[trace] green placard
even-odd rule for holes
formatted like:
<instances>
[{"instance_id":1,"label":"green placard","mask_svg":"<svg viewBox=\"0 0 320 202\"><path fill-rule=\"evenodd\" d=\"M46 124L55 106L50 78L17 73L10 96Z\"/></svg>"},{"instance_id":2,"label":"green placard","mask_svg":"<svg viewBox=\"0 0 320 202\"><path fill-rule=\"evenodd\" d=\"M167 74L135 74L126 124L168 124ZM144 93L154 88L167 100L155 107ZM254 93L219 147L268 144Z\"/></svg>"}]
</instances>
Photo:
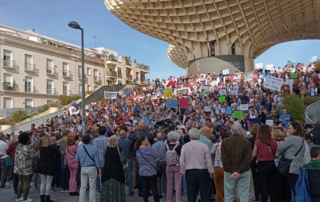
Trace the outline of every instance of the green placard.
<instances>
[{"instance_id":1,"label":"green placard","mask_svg":"<svg viewBox=\"0 0 320 202\"><path fill-rule=\"evenodd\" d=\"M219 99L219 102L225 102L226 98L225 100L225 96L221 96L217 99Z\"/></svg>"},{"instance_id":2,"label":"green placard","mask_svg":"<svg viewBox=\"0 0 320 202\"><path fill-rule=\"evenodd\" d=\"M298 73L291 73L291 78L297 78L298 77Z\"/></svg>"},{"instance_id":3,"label":"green placard","mask_svg":"<svg viewBox=\"0 0 320 202\"><path fill-rule=\"evenodd\" d=\"M243 118L243 111L234 111L233 114L233 118Z\"/></svg>"}]
</instances>

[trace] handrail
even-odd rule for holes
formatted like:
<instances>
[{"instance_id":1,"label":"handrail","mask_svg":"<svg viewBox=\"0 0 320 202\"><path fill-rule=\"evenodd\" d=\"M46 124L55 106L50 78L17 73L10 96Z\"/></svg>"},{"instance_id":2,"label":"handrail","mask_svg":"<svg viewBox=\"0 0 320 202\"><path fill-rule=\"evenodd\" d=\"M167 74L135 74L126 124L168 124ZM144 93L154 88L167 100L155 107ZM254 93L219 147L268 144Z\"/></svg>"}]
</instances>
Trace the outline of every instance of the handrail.
<instances>
[{"instance_id":1,"label":"handrail","mask_svg":"<svg viewBox=\"0 0 320 202\"><path fill-rule=\"evenodd\" d=\"M312 124L314 124L318 121L320 121L320 100L316 102L315 102L308 106L307 107L305 112L305 116L304 116L306 123L314 125Z\"/></svg>"}]
</instances>

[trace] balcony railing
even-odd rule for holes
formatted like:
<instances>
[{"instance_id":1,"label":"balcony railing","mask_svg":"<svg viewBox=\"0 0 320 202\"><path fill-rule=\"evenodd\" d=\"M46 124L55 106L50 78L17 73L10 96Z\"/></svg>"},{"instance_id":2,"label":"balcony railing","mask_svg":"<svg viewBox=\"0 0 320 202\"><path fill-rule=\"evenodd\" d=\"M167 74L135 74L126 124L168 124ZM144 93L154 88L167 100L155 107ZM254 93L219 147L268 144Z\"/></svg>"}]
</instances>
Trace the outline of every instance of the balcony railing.
<instances>
[{"instance_id":1,"label":"balcony railing","mask_svg":"<svg viewBox=\"0 0 320 202\"><path fill-rule=\"evenodd\" d=\"M24 63L24 67L25 71L34 72L36 69L34 64L26 63Z\"/></svg>"},{"instance_id":2,"label":"balcony railing","mask_svg":"<svg viewBox=\"0 0 320 202\"><path fill-rule=\"evenodd\" d=\"M122 73L119 73L118 71L118 78L122 78Z\"/></svg>"},{"instance_id":3,"label":"balcony railing","mask_svg":"<svg viewBox=\"0 0 320 202\"><path fill-rule=\"evenodd\" d=\"M94 76L94 82L101 82L101 80L100 76Z\"/></svg>"},{"instance_id":4,"label":"balcony railing","mask_svg":"<svg viewBox=\"0 0 320 202\"><path fill-rule=\"evenodd\" d=\"M47 88L46 91L47 94L52 95L56 94L56 92L55 88Z\"/></svg>"},{"instance_id":5,"label":"balcony railing","mask_svg":"<svg viewBox=\"0 0 320 202\"><path fill-rule=\"evenodd\" d=\"M3 83L2 86L4 91L5 90L16 91L16 86L10 83L11 84L7 83Z\"/></svg>"},{"instance_id":6,"label":"balcony railing","mask_svg":"<svg viewBox=\"0 0 320 202\"><path fill-rule=\"evenodd\" d=\"M80 80L81 82L82 78L82 74L78 74L78 80ZM87 79L85 74L84 77L85 81Z\"/></svg>"},{"instance_id":7,"label":"balcony railing","mask_svg":"<svg viewBox=\"0 0 320 202\"><path fill-rule=\"evenodd\" d=\"M16 61L10 60L2 60L3 69L4 68L11 69L15 69L15 64L14 66L15 62Z\"/></svg>"},{"instance_id":8,"label":"balcony railing","mask_svg":"<svg viewBox=\"0 0 320 202\"><path fill-rule=\"evenodd\" d=\"M69 71L63 70L62 72L62 76L67 78L68 77L72 77L71 71Z\"/></svg>"},{"instance_id":9,"label":"balcony railing","mask_svg":"<svg viewBox=\"0 0 320 202\"><path fill-rule=\"evenodd\" d=\"M117 77L117 72L115 71L107 71L107 76Z\"/></svg>"},{"instance_id":10,"label":"balcony railing","mask_svg":"<svg viewBox=\"0 0 320 202\"><path fill-rule=\"evenodd\" d=\"M32 93L36 91L36 87L34 86L25 86L25 92L27 92Z\"/></svg>"},{"instance_id":11,"label":"balcony railing","mask_svg":"<svg viewBox=\"0 0 320 202\"><path fill-rule=\"evenodd\" d=\"M127 75L127 78L131 80L132 80L132 75Z\"/></svg>"},{"instance_id":12,"label":"balcony railing","mask_svg":"<svg viewBox=\"0 0 320 202\"><path fill-rule=\"evenodd\" d=\"M54 68L52 67L46 67L46 74L49 75L55 75L56 73Z\"/></svg>"}]
</instances>

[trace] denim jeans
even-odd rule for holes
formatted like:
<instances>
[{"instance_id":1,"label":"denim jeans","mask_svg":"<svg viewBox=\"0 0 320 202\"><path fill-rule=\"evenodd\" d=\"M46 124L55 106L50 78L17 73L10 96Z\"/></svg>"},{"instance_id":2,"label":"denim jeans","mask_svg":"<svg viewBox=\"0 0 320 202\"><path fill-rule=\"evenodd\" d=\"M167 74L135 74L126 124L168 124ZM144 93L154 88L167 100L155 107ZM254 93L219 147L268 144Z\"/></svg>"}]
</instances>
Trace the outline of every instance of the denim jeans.
<instances>
[{"instance_id":1,"label":"denim jeans","mask_svg":"<svg viewBox=\"0 0 320 202\"><path fill-rule=\"evenodd\" d=\"M5 158L1 158L3 159L0 159L0 169L1 179L1 183L0 188L3 188L4 187L7 180L9 168L11 167L7 167L5 164Z\"/></svg>"},{"instance_id":2,"label":"denim jeans","mask_svg":"<svg viewBox=\"0 0 320 202\"><path fill-rule=\"evenodd\" d=\"M183 176L183 184L182 182L183 189L183 193L187 193L187 188L185 176Z\"/></svg>"},{"instance_id":3,"label":"denim jeans","mask_svg":"<svg viewBox=\"0 0 320 202\"><path fill-rule=\"evenodd\" d=\"M70 172L68 167L64 167L64 160L65 154L61 154L61 188L64 189L69 190L69 184L70 176Z\"/></svg>"},{"instance_id":4,"label":"denim jeans","mask_svg":"<svg viewBox=\"0 0 320 202\"><path fill-rule=\"evenodd\" d=\"M100 191L100 178L98 174L96 177L96 191Z\"/></svg>"},{"instance_id":5,"label":"denim jeans","mask_svg":"<svg viewBox=\"0 0 320 202\"><path fill-rule=\"evenodd\" d=\"M127 159L128 165L128 166L125 170L126 175L127 179L127 183L129 188L129 191L133 191L133 185L132 170L132 159Z\"/></svg>"}]
</instances>

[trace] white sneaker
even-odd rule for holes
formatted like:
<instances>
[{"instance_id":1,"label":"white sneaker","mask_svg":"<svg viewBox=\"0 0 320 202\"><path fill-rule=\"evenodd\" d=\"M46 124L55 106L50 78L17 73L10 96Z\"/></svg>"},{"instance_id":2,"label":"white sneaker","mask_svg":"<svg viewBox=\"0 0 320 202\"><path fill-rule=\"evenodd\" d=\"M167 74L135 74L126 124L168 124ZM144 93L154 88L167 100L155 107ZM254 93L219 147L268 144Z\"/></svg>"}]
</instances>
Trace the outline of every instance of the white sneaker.
<instances>
[{"instance_id":1,"label":"white sneaker","mask_svg":"<svg viewBox=\"0 0 320 202\"><path fill-rule=\"evenodd\" d=\"M19 197L21 198L15 200L16 202L20 202L23 201L23 197Z\"/></svg>"},{"instance_id":2,"label":"white sneaker","mask_svg":"<svg viewBox=\"0 0 320 202\"><path fill-rule=\"evenodd\" d=\"M24 201L21 202L32 202L33 200L34 199L28 198Z\"/></svg>"}]
</instances>

